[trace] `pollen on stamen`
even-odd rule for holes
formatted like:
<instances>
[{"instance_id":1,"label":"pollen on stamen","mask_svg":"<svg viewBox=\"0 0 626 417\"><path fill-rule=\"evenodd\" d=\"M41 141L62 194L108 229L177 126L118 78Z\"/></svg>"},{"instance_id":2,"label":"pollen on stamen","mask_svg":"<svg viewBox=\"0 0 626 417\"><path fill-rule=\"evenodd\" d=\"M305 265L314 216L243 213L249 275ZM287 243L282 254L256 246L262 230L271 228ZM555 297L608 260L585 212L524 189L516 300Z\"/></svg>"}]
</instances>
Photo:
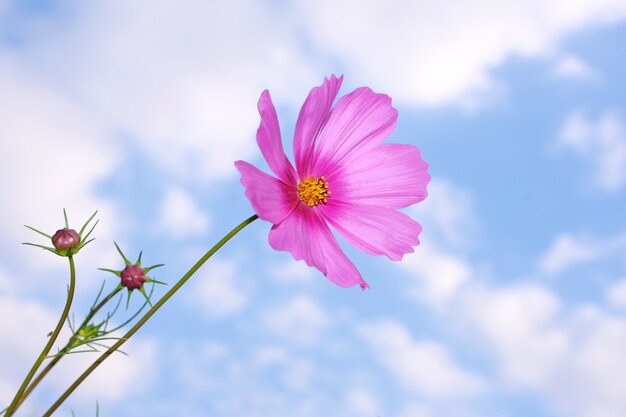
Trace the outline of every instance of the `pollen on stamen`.
<instances>
[{"instance_id":1,"label":"pollen on stamen","mask_svg":"<svg viewBox=\"0 0 626 417\"><path fill-rule=\"evenodd\" d=\"M299 199L309 207L313 207L319 204L327 202L327 196L331 194L328 188L328 182L326 182L324 176L318 178L314 176L310 176L298 184L298 191Z\"/></svg>"}]
</instances>

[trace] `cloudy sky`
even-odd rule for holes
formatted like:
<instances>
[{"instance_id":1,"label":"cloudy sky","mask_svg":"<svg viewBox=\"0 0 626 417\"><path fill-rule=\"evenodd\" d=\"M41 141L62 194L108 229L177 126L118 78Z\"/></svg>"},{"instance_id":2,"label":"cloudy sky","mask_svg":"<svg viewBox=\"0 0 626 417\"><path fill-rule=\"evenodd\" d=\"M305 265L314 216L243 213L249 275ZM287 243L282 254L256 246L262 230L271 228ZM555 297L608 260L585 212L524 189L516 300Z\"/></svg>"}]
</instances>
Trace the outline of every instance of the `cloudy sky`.
<instances>
[{"instance_id":1,"label":"cloudy sky","mask_svg":"<svg viewBox=\"0 0 626 417\"><path fill-rule=\"evenodd\" d=\"M331 74L345 75L340 96L364 85L390 95L400 115L390 141L419 146L433 176L427 201L406 211L424 226L419 248L398 263L345 248L372 288L364 292L335 286L316 271L268 247L269 224L257 220L223 249L124 347L129 356L114 355L60 408L58 415L94 416L98 401L101 416L328 417L622 417L626 411L626 261L626 4L625 0L485 1L281 1L76 1L0 0L0 317L0 408L4 408L44 343L63 305L68 278L65 260L19 243L44 241L23 227L25 223L52 233L62 226L62 209L66 207L75 228L98 208L97 240L77 256L78 284L74 315L79 321L105 278L110 289L118 283L96 267L122 268L113 240L133 259L143 249L145 264L165 263L155 277L171 284L217 240L252 213L232 162L242 159L264 166L254 138L259 119L255 103L263 89L271 90L288 148L299 109L309 90ZM68 356L17 415L39 416L94 356L86 354Z\"/></svg>"}]
</instances>

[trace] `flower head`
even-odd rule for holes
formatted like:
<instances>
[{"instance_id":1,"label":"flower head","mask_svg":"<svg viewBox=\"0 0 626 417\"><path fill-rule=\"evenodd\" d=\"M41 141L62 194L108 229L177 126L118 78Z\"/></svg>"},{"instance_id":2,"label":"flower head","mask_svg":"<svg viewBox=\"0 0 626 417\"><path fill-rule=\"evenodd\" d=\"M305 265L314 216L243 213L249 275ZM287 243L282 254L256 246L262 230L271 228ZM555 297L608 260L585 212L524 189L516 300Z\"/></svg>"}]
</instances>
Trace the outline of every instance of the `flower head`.
<instances>
[{"instance_id":1,"label":"flower head","mask_svg":"<svg viewBox=\"0 0 626 417\"><path fill-rule=\"evenodd\" d=\"M121 284L124 287L128 288L129 290L138 289L142 287L147 280L144 269L138 263L133 265L128 265L120 272Z\"/></svg>"},{"instance_id":2,"label":"flower head","mask_svg":"<svg viewBox=\"0 0 626 417\"><path fill-rule=\"evenodd\" d=\"M356 248L368 254L385 255L393 260L399 260L419 244L420 224L398 210L426 199L429 179L428 166L422 159L419 149L410 145L381 143L395 128L397 113L387 95L375 93L366 86L342 97L332 106L344 78L332 76L320 86L312 89L301 110L296 125L293 143L295 168L286 156L283 148L276 112L267 89L262 93L258 104L261 120L256 142L275 177L268 175L247 162L237 160L235 164L240 173L246 195L257 215L272 224L268 240L272 248L289 252L297 259L317 268L334 283L346 287L358 284L364 289L368 286L357 269L342 251L329 226Z\"/></svg>"},{"instance_id":3,"label":"flower head","mask_svg":"<svg viewBox=\"0 0 626 417\"><path fill-rule=\"evenodd\" d=\"M123 253L119 246L114 242L116 248L125 263L125 267L121 270L115 270L103 268L98 268L101 270L113 273L120 278L119 288L127 288L128 292L127 306L130 299L130 295L133 290L139 290L149 304L150 302L149 296L145 290L144 283L152 283L165 284L146 275L153 269L163 266L165 264L159 264L144 268L141 263L142 253L141 251L136 262L132 263Z\"/></svg>"},{"instance_id":4,"label":"flower head","mask_svg":"<svg viewBox=\"0 0 626 417\"><path fill-rule=\"evenodd\" d=\"M80 237L78 233L74 229L64 228L56 231L51 239L54 247L59 251L66 251L71 248L76 247L80 242Z\"/></svg>"},{"instance_id":5,"label":"flower head","mask_svg":"<svg viewBox=\"0 0 626 417\"><path fill-rule=\"evenodd\" d=\"M87 227L97 214L97 211L84 223L79 232L69 227L67 214L64 208L64 213L65 227L56 231L52 236L36 229L30 226L26 227L48 238L52 243L53 247L31 243L23 243L27 245L39 247L61 256L68 257L78 253L80 249L95 239L88 239L98 222L97 219L88 232L84 234Z\"/></svg>"}]
</instances>

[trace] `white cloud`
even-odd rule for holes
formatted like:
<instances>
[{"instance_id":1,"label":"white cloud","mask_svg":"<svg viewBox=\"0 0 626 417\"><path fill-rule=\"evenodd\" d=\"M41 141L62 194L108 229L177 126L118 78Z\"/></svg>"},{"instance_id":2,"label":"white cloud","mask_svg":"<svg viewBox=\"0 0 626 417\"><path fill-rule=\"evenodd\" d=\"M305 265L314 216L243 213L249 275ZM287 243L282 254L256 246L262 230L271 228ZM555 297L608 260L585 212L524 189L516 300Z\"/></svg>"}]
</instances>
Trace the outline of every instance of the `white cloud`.
<instances>
[{"instance_id":1,"label":"white cloud","mask_svg":"<svg viewBox=\"0 0 626 417\"><path fill-rule=\"evenodd\" d=\"M231 261L221 261L215 260L210 262L202 272L197 276L193 278L194 282L191 286L188 297L196 307L202 311L209 318L217 318L236 313L242 310L249 303L249 295L236 264Z\"/></svg>"},{"instance_id":2,"label":"white cloud","mask_svg":"<svg viewBox=\"0 0 626 417\"><path fill-rule=\"evenodd\" d=\"M57 321L58 312L53 312L37 303L27 299L0 295L0 331L3 341L0 345L0 357L12 359L4 362L0 372L0 403L6 404L15 392L19 383L25 375L46 342L46 336L54 327ZM93 405L97 399L115 402L143 392L149 388L154 378L156 367L157 346L154 341L136 338L124 346L123 350L131 355L114 354L91 375L72 396L71 400L86 404ZM60 362L47 378L58 390L66 388L88 366L97 358L96 354L79 353L67 357ZM58 343L64 343L69 335L66 327L59 336ZM28 402L36 408L41 405L36 403L38 399L35 394ZM52 352L56 351L57 347L53 347Z\"/></svg>"},{"instance_id":3,"label":"white cloud","mask_svg":"<svg viewBox=\"0 0 626 417\"><path fill-rule=\"evenodd\" d=\"M552 274L557 274L577 264L587 262L593 260L597 255L597 247L587 239L576 237L570 234L562 234L557 236L551 246L539 261L539 269L545 273Z\"/></svg>"},{"instance_id":4,"label":"white cloud","mask_svg":"<svg viewBox=\"0 0 626 417\"><path fill-rule=\"evenodd\" d=\"M466 248L472 244L477 232L477 223L471 196L465 189L443 178L434 178L428 186L429 195L426 201L410 208L410 215L424 225L424 230L420 236L421 245L414 253L406 255L398 267L406 271L410 277L415 279L409 292L411 296L434 307L439 308L452 300L462 286L470 280L473 272L471 266L459 256L452 255L440 248Z\"/></svg>"},{"instance_id":5,"label":"white cloud","mask_svg":"<svg viewBox=\"0 0 626 417\"><path fill-rule=\"evenodd\" d=\"M478 287L464 295L462 314L472 321L480 334L487 338L481 344L497 351L502 375L507 381L526 387L543 383L554 375L563 355L567 350L567 340L559 329L551 328L552 322L560 308L559 300L550 292L539 286L528 284L520 284L499 289L484 287Z\"/></svg>"},{"instance_id":6,"label":"white cloud","mask_svg":"<svg viewBox=\"0 0 626 417\"><path fill-rule=\"evenodd\" d=\"M319 343L323 332L330 326L330 321L325 311L311 298L304 296L296 296L284 305L266 313L262 317L262 321L268 330L286 339L302 344L309 345Z\"/></svg>"},{"instance_id":7,"label":"white cloud","mask_svg":"<svg viewBox=\"0 0 626 417\"><path fill-rule=\"evenodd\" d=\"M428 186L428 199L410 208L410 214L425 226L421 238L430 239L439 244L445 244L451 246L459 246L466 245L471 242L476 233L477 223L471 196L467 191L458 185L446 179L440 177L432 179Z\"/></svg>"},{"instance_id":8,"label":"white cloud","mask_svg":"<svg viewBox=\"0 0 626 417\"><path fill-rule=\"evenodd\" d=\"M300 355L286 346L258 345L253 349L245 349L220 343L210 342L217 354L207 356L195 353L200 349L188 343L182 343L174 347L170 353L170 358L175 364L175 373L179 383L185 388L180 402L193 407L199 405L200 409L194 413L185 412L184 415L204 415L208 408L213 415L224 416L241 416L260 417L269 415L303 417L310 417L318 415L347 415L341 412L345 406L336 400L343 392L333 369L321 370L310 357ZM157 409L157 415L181 414L175 409L168 413ZM330 402L331 412L324 412L326 402ZM339 385L340 389L329 388L326 384ZM319 376L325 374L322 384ZM200 397L187 397L191 393Z\"/></svg>"},{"instance_id":9,"label":"white cloud","mask_svg":"<svg viewBox=\"0 0 626 417\"><path fill-rule=\"evenodd\" d=\"M453 359L444 345L430 341L416 341L402 324L392 321L380 321L363 325L357 327L357 333L376 353L378 358L383 364L407 389L435 399L448 398L470 397L479 393L484 390L485 384L479 377L461 368Z\"/></svg>"},{"instance_id":10,"label":"white cloud","mask_svg":"<svg viewBox=\"0 0 626 417\"><path fill-rule=\"evenodd\" d=\"M72 396L71 401L77 400L82 404L91 406L97 402L105 400L109 403L119 402L125 399L131 399L149 390L158 373L158 346L156 341L135 337L121 348L129 356L119 353L112 355L89 376L85 382L80 385ZM55 372L50 374L50 380L60 389L64 389L70 384L97 358L99 354L86 353L74 355L59 366Z\"/></svg>"},{"instance_id":11,"label":"white cloud","mask_svg":"<svg viewBox=\"0 0 626 417\"><path fill-rule=\"evenodd\" d=\"M371 391L363 389L350 389L346 396L345 402L350 410L356 415L369 416L379 415L381 409L377 399L377 395Z\"/></svg>"},{"instance_id":12,"label":"white cloud","mask_svg":"<svg viewBox=\"0 0 626 417\"><path fill-rule=\"evenodd\" d=\"M7 274L5 273L0 264L0 293L8 293L11 288L10 283L11 283L9 278Z\"/></svg>"},{"instance_id":13,"label":"white cloud","mask_svg":"<svg viewBox=\"0 0 626 417\"><path fill-rule=\"evenodd\" d=\"M415 253L407 255L399 266L408 272L409 276L416 278L415 284L408 294L434 307L441 306L452 300L464 284L470 280L472 273L471 267L458 257L450 255L432 245L423 244Z\"/></svg>"},{"instance_id":14,"label":"white cloud","mask_svg":"<svg viewBox=\"0 0 626 417\"><path fill-rule=\"evenodd\" d=\"M11 358L11 360L3 360L3 365L0 369L0 403L7 404L18 389L19 384L40 352L46 342L46 335L53 330L57 320L52 312L35 302L10 296L0 296L0 332L3 341L0 345L0 358ZM28 325L28 331L24 331L24 325Z\"/></svg>"},{"instance_id":15,"label":"white cloud","mask_svg":"<svg viewBox=\"0 0 626 417\"><path fill-rule=\"evenodd\" d=\"M613 307L626 310L626 278L610 286L606 291L606 298L609 304Z\"/></svg>"},{"instance_id":16,"label":"white cloud","mask_svg":"<svg viewBox=\"0 0 626 417\"><path fill-rule=\"evenodd\" d=\"M284 363L289 359L289 354L284 348L275 346L262 346L254 350L253 355L251 362L252 366L256 369L266 369L274 365Z\"/></svg>"},{"instance_id":17,"label":"white cloud","mask_svg":"<svg viewBox=\"0 0 626 417\"><path fill-rule=\"evenodd\" d=\"M450 402L444 405L438 403L437 405L421 403L413 401L404 406L397 417L439 417L443 416L466 417L482 417L486 415L493 415L499 417L505 417L508 415L502 414L493 414L482 412L478 412L467 404L461 404Z\"/></svg>"},{"instance_id":18,"label":"white cloud","mask_svg":"<svg viewBox=\"0 0 626 417\"><path fill-rule=\"evenodd\" d=\"M258 153L253 138L259 122L256 103L262 90L268 87L280 102L301 102L310 88L322 80L313 74L321 60L311 61L304 56L297 42L293 21L278 8L267 8L254 1L244 0L221 3L186 0L173 3L163 0L156 0L147 8L138 3L122 1L97 1L82 4L64 19L51 19L44 25L33 26L27 21L20 26L32 28L25 35L16 56L43 80L62 87L68 96L79 102L113 131L122 132L156 163L172 175L203 182L236 175L233 160L251 158Z\"/></svg>"},{"instance_id":19,"label":"white cloud","mask_svg":"<svg viewBox=\"0 0 626 417\"><path fill-rule=\"evenodd\" d=\"M596 77L596 74L589 64L579 57L574 55L569 54L559 58L554 67L553 70L554 75L564 78L572 78L591 79Z\"/></svg>"},{"instance_id":20,"label":"white cloud","mask_svg":"<svg viewBox=\"0 0 626 417\"><path fill-rule=\"evenodd\" d=\"M315 270L302 262L294 262L292 259L282 264L270 267L269 276L277 281L298 284L306 284L312 282L314 282L316 277Z\"/></svg>"},{"instance_id":21,"label":"white cloud","mask_svg":"<svg viewBox=\"0 0 626 417\"><path fill-rule=\"evenodd\" d=\"M496 373L489 378L501 383L503 389L523 390L533 392L540 396L550 408L565 415L577 417L617 416L626 414L625 388L615 382L626 366L626 319L611 316L598 307L569 307L554 293L541 285L526 283L517 283L495 286L477 275L477 270L460 256L439 247L454 247L453 240L441 238L446 235L437 231L432 235L445 245L432 245L426 238L416 254L406 258L405 266L418 280L418 285L410 290L417 299L445 317L445 327L460 333L460 337L470 345L484 349ZM606 237L598 237L581 234L560 234L537 263L539 270L547 274L562 274L575 266L597 261L623 252L626 242L624 232ZM401 334L396 339L409 341L408 331L371 330L369 335L387 362L388 368L399 375L411 375L410 368L403 365L409 360L393 362L400 354L391 348L394 332ZM606 301L619 310L626 304L626 284L619 282L606 289ZM407 415L441 415L441 410L427 403L405 404ZM405 377L405 386L413 385L419 387L419 377ZM400 346L418 342L395 343Z\"/></svg>"},{"instance_id":22,"label":"white cloud","mask_svg":"<svg viewBox=\"0 0 626 417\"><path fill-rule=\"evenodd\" d=\"M550 291L540 286L531 284L514 284L498 288L478 285L463 294L452 315L467 332L472 344L479 343L497 366L497 372L509 387L523 388L541 395L549 405L565 415L578 417L617 416L626 414L626 386L615 383L626 370L626 320L609 315L597 307L585 306L566 310L559 299Z\"/></svg>"},{"instance_id":23,"label":"white cloud","mask_svg":"<svg viewBox=\"0 0 626 417\"><path fill-rule=\"evenodd\" d=\"M557 149L571 150L588 161L593 166L590 174L591 184L606 192L616 192L626 184L626 137L622 120L615 115L607 112L594 121L580 111L575 111L568 116L563 124L561 131L555 143Z\"/></svg>"},{"instance_id":24,"label":"white cloud","mask_svg":"<svg viewBox=\"0 0 626 417\"><path fill-rule=\"evenodd\" d=\"M496 85L490 71L512 56L539 56L551 53L563 38L580 28L617 21L626 15L626 4L620 0L584 1L507 1L495 2L484 0L461 2L416 2L408 0L391 2L380 0L335 2L331 0L299 2L310 35L322 49L335 56L357 71L359 79L366 80L395 98L420 104L433 105L463 102L476 93L483 94L493 90Z\"/></svg>"},{"instance_id":25,"label":"white cloud","mask_svg":"<svg viewBox=\"0 0 626 417\"><path fill-rule=\"evenodd\" d=\"M568 414L585 417L603 416L616 417L626 415L626 385L617 383L626 371L626 321L622 318L612 317L592 308L588 309L581 308L567 322L570 339L569 352L561 358L558 378L546 381L539 389L547 391L557 407Z\"/></svg>"},{"instance_id":26,"label":"white cloud","mask_svg":"<svg viewBox=\"0 0 626 417\"><path fill-rule=\"evenodd\" d=\"M293 390L308 393L313 389L312 382L316 370L316 366L312 361L304 359L299 358L295 359L291 359L287 364L287 365L280 374L280 376L284 386L288 387Z\"/></svg>"},{"instance_id":27,"label":"white cloud","mask_svg":"<svg viewBox=\"0 0 626 417\"><path fill-rule=\"evenodd\" d=\"M622 233L612 236L600 238L592 236L582 235L576 235L565 233L557 236L551 245L543 255L539 259L538 264L540 271L547 274L560 274L574 266L589 263L608 256L626 248L626 233Z\"/></svg>"},{"instance_id":28,"label":"white cloud","mask_svg":"<svg viewBox=\"0 0 626 417\"><path fill-rule=\"evenodd\" d=\"M169 235L178 238L205 234L209 226L209 220L207 214L199 208L191 195L179 188L171 188L166 191L160 207L160 217L157 223L158 229Z\"/></svg>"},{"instance_id":29,"label":"white cloud","mask_svg":"<svg viewBox=\"0 0 626 417\"><path fill-rule=\"evenodd\" d=\"M33 249L17 246L19 242L49 243L41 236L21 226L27 224L51 234L63 226L62 208L67 208L71 227L78 229L87 218L97 209L106 227L99 226L93 234L100 241L113 241L111 237L116 228L111 219L118 219L112 202L98 196L93 187L113 173L119 160L118 150L115 143L104 140L103 126L82 108L69 100L56 88L37 82L11 60L0 57L0 106L3 110L0 114L0 194L12 197L4 200L0 222L0 227L3 231L0 241L0 247L10 253L9 259L22 262L27 267L21 272L27 277L31 271L48 270L65 266L57 257L47 253L33 253ZM113 251L94 251L87 247L81 254L81 259L92 264L101 265L111 260ZM36 255L38 262L31 262Z\"/></svg>"},{"instance_id":30,"label":"white cloud","mask_svg":"<svg viewBox=\"0 0 626 417\"><path fill-rule=\"evenodd\" d=\"M249 366L255 371L267 372L265 374L274 374L279 376L283 385L297 391L303 391L310 390L316 369L314 364L310 359L297 357L288 348L273 346L262 346L253 350L249 363Z\"/></svg>"}]
</instances>

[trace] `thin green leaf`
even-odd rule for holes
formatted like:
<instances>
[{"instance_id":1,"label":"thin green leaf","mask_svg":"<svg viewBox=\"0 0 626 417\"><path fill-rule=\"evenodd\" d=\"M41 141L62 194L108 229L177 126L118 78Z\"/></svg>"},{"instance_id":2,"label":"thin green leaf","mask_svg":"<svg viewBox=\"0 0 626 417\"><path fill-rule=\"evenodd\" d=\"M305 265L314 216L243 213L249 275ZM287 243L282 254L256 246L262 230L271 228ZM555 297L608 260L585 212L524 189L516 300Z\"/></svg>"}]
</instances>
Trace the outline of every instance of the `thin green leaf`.
<instances>
[{"instance_id":1,"label":"thin green leaf","mask_svg":"<svg viewBox=\"0 0 626 417\"><path fill-rule=\"evenodd\" d=\"M81 229L79 233L79 234L81 237L83 232L87 226L96 215L98 212L98 210L96 210L88 219L84 224ZM97 222L96 223L97 225ZM95 225L94 226L95 228ZM92 229L93 231L93 228Z\"/></svg>"},{"instance_id":2,"label":"thin green leaf","mask_svg":"<svg viewBox=\"0 0 626 417\"><path fill-rule=\"evenodd\" d=\"M62 256L57 253L55 249L42 245L32 243L24 242L21 244L25 245L37 247L48 251L60 256Z\"/></svg>"},{"instance_id":3,"label":"thin green leaf","mask_svg":"<svg viewBox=\"0 0 626 417\"><path fill-rule=\"evenodd\" d=\"M96 297L91 307L90 306L90 311L92 311L95 307L96 306L103 291L104 287L106 283L106 280L104 280Z\"/></svg>"},{"instance_id":4,"label":"thin green leaf","mask_svg":"<svg viewBox=\"0 0 626 417\"><path fill-rule=\"evenodd\" d=\"M96 268L99 270L113 273L114 274L119 277L121 276L121 272L120 271L116 271L111 269L103 268Z\"/></svg>"},{"instance_id":5,"label":"thin green leaf","mask_svg":"<svg viewBox=\"0 0 626 417\"><path fill-rule=\"evenodd\" d=\"M106 330L105 334L109 334L118 330L126 325L135 319L149 303L146 300L142 305L131 317L121 324L115 328L110 330ZM154 285L152 285L149 295L149 297L151 297L153 293L154 289Z\"/></svg>"},{"instance_id":6,"label":"thin green leaf","mask_svg":"<svg viewBox=\"0 0 626 417\"><path fill-rule=\"evenodd\" d=\"M107 315L107 322L117 311L118 310L121 303L122 297L123 297L121 293L120 294L118 298L118 301L113 310L108 314ZM121 283L120 286L121 288Z\"/></svg>"},{"instance_id":7,"label":"thin green leaf","mask_svg":"<svg viewBox=\"0 0 626 417\"><path fill-rule=\"evenodd\" d=\"M23 225L27 228L31 230L48 238L48 239L52 239L52 236L47 234L32 227L27 225Z\"/></svg>"},{"instance_id":8,"label":"thin green leaf","mask_svg":"<svg viewBox=\"0 0 626 417\"><path fill-rule=\"evenodd\" d=\"M83 237L83 240L88 238L95 228L99 222L99 218L94 224L87 234ZM82 235L81 236L82 238Z\"/></svg>"},{"instance_id":9,"label":"thin green leaf","mask_svg":"<svg viewBox=\"0 0 626 417\"><path fill-rule=\"evenodd\" d=\"M144 268L145 273L147 273L153 269L155 269L163 266L166 264L156 264L158 265L149 266L151 267Z\"/></svg>"},{"instance_id":10,"label":"thin green leaf","mask_svg":"<svg viewBox=\"0 0 626 417\"><path fill-rule=\"evenodd\" d=\"M152 308L152 304L149 297L148 296L145 290L144 286L143 286L139 288L140 293L142 294Z\"/></svg>"},{"instance_id":11,"label":"thin green leaf","mask_svg":"<svg viewBox=\"0 0 626 417\"><path fill-rule=\"evenodd\" d=\"M115 245L119 253L122 257L126 265L131 265L130 261L124 255L116 242L114 242Z\"/></svg>"},{"instance_id":12,"label":"thin green leaf","mask_svg":"<svg viewBox=\"0 0 626 417\"><path fill-rule=\"evenodd\" d=\"M81 249L87 245L88 244L95 240L95 238L93 238L83 243L80 247L80 249Z\"/></svg>"}]
</instances>

